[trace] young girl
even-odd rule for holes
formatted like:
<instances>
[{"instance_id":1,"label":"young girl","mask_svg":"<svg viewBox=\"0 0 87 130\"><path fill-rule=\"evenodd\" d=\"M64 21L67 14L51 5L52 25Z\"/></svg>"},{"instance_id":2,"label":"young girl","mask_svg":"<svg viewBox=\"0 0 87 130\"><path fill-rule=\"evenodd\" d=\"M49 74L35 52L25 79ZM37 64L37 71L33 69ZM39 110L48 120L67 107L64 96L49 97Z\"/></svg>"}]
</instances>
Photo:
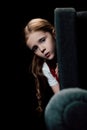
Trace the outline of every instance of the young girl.
<instances>
[{"instance_id":1,"label":"young girl","mask_svg":"<svg viewBox=\"0 0 87 130\"><path fill-rule=\"evenodd\" d=\"M25 39L26 45L33 51L34 55L32 62L32 72L35 78L36 88L36 94L38 101L38 110L41 111L42 111L42 104L41 99L42 97L41 92L42 88L41 84L43 84L45 88L45 79L47 79L47 81L50 87L51 87L54 94L58 92L60 89L58 74L57 53L56 55L56 39L54 27L47 20L39 18L35 18L28 22L24 29ZM44 79L43 81L42 83L42 79Z\"/></svg>"}]
</instances>

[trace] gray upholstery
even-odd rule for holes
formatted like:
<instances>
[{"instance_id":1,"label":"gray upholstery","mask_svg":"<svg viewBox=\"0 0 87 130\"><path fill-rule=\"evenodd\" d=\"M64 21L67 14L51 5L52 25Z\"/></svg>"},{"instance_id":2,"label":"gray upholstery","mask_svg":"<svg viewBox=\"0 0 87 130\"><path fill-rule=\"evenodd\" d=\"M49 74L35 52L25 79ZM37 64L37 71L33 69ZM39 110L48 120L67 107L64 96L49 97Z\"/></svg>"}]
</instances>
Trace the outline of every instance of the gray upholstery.
<instances>
[{"instance_id":1,"label":"gray upholstery","mask_svg":"<svg viewBox=\"0 0 87 130\"><path fill-rule=\"evenodd\" d=\"M87 77L86 78L87 71L87 67L85 62L87 58L83 58L87 56L86 55L87 49L86 50L87 36L87 11L77 12L76 11L74 8L56 8L54 11L54 21L56 34L57 52L58 61L59 69L59 73L60 85L61 89L59 93L55 94L50 100L47 105L45 111L45 121L47 128L47 130L87 130L87 81L86 83ZM80 56L82 55L83 57ZM86 73L85 75L83 74Z\"/></svg>"},{"instance_id":2,"label":"gray upholstery","mask_svg":"<svg viewBox=\"0 0 87 130\"><path fill-rule=\"evenodd\" d=\"M74 8L56 8L54 11L54 21L56 32L56 36L57 50L58 60L60 79L61 89L70 87L70 86L74 87L79 86L78 68L77 52L76 45L76 31L75 24L76 12Z\"/></svg>"},{"instance_id":3,"label":"gray upholstery","mask_svg":"<svg viewBox=\"0 0 87 130\"><path fill-rule=\"evenodd\" d=\"M47 126L47 130L87 130L87 91L79 88L67 88L62 90L58 93L53 96L50 100L45 110L45 121Z\"/></svg>"}]
</instances>

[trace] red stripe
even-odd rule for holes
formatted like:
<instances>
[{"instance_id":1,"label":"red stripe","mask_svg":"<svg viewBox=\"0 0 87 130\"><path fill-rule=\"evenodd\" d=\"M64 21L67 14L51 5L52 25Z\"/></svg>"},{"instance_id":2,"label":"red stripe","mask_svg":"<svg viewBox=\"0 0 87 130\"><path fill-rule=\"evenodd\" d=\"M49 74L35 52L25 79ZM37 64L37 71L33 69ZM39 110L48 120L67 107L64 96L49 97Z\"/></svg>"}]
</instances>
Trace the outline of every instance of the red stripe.
<instances>
[{"instance_id":1,"label":"red stripe","mask_svg":"<svg viewBox=\"0 0 87 130\"><path fill-rule=\"evenodd\" d=\"M59 79L57 75L58 74L56 74L54 69L50 69L50 70L52 74L56 79L58 82L59 80Z\"/></svg>"}]
</instances>

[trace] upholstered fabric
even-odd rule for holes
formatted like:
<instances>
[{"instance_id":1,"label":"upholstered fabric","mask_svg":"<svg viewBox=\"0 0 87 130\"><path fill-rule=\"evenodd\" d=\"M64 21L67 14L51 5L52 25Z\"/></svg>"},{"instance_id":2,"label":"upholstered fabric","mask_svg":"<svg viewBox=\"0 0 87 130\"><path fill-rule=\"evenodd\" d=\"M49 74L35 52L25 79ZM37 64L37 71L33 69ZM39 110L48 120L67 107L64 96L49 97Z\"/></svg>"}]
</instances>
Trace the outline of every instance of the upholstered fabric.
<instances>
[{"instance_id":1,"label":"upholstered fabric","mask_svg":"<svg viewBox=\"0 0 87 130\"><path fill-rule=\"evenodd\" d=\"M45 112L45 121L47 128L47 130L87 130L87 76L86 78L87 70L87 65L86 61L87 57L87 50L86 46L87 40L87 11L78 12L73 8L56 8L54 11L54 22L56 34L57 52L58 61L59 73L60 86L61 88L60 92L56 94L51 98L46 107Z\"/></svg>"},{"instance_id":2,"label":"upholstered fabric","mask_svg":"<svg viewBox=\"0 0 87 130\"><path fill-rule=\"evenodd\" d=\"M76 46L76 29L75 27L76 23L75 25L76 12L74 8L56 8L54 11L54 22L56 33L56 37L57 53L58 59L59 73L60 79L61 89L65 88L69 88L70 86L74 87L79 86L79 83L78 68L77 51Z\"/></svg>"},{"instance_id":3,"label":"upholstered fabric","mask_svg":"<svg viewBox=\"0 0 87 130\"><path fill-rule=\"evenodd\" d=\"M79 88L67 88L62 90L58 93L53 96L50 100L45 110L45 121L47 126L47 130L87 130L87 91Z\"/></svg>"}]
</instances>

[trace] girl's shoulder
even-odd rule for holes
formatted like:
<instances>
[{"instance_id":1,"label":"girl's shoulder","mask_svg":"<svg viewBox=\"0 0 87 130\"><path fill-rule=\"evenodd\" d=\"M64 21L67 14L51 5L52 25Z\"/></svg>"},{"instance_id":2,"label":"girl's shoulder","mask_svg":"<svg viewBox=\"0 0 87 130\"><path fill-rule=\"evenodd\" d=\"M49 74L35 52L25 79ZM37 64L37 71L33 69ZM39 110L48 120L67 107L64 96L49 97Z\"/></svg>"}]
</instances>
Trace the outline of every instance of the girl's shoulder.
<instances>
[{"instance_id":1,"label":"girl's shoulder","mask_svg":"<svg viewBox=\"0 0 87 130\"><path fill-rule=\"evenodd\" d=\"M46 62L44 62L42 68L43 72L45 70L46 71L50 71L49 67Z\"/></svg>"}]
</instances>

